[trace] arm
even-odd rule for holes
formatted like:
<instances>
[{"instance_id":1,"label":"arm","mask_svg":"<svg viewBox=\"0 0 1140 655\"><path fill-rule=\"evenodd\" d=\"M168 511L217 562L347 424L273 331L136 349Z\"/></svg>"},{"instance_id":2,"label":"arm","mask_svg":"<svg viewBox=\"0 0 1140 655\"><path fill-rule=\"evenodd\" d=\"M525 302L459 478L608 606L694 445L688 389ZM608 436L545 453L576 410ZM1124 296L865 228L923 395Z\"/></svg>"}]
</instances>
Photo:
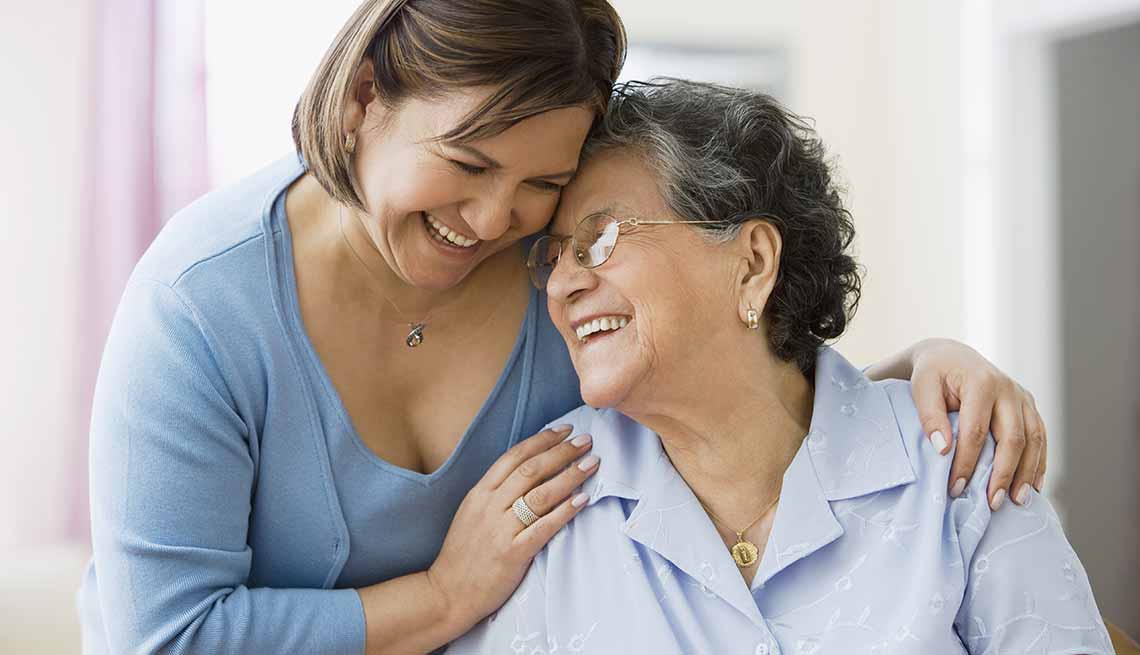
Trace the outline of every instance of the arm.
<instances>
[{"instance_id":1,"label":"arm","mask_svg":"<svg viewBox=\"0 0 1140 655\"><path fill-rule=\"evenodd\" d=\"M865 373L872 380L891 378L912 380L913 395L925 433L939 452L948 454L955 434L947 415L950 411L960 411L960 429L948 486L951 496L957 497L973 477L981 451L990 432L998 445L996 459L988 482L987 497L994 508L999 508L1008 496L1020 505L1033 487L1040 492L1044 479L1047 455L1046 429L1031 394L968 346L948 339L929 339L920 342L868 368Z\"/></svg>"},{"instance_id":2,"label":"arm","mask_svg":"<svg viewBox=\"0 0 1140 655\"><path fill-rule=\"evenodd\" d=\"M93 548L99 579L99 599L110 652L129 653L338 653L358 655L364 650L365 626L361 602L355 590L267 589L246 586L252 559L247 537L255 468L248 441L248 428L237 411L213 358L219 355L209 346L191 311L171 288L155 282L134 279L126 290L107 343L94 400L91 433L91 488Z\"/></svg>"},{"instance_id":3,"label":"arm","mask_svg":"<svg viewBox=\"0 0 1140 655\"><path fill-rule=\"evenodd\" d=\"M1065 654L1107 655L1114 652L1084 568L1063 533L1059 519L1046 499L1033 491L1024 505L1010 505L994 513L985 501L985 486L980 477L968 486L966 494L950 505L966 578L964 596L955 621L956 630L970 653L1023 652ZM984 471L993 465L993 447L987 444L978 468Z\"/></svg>"}]
</instances>

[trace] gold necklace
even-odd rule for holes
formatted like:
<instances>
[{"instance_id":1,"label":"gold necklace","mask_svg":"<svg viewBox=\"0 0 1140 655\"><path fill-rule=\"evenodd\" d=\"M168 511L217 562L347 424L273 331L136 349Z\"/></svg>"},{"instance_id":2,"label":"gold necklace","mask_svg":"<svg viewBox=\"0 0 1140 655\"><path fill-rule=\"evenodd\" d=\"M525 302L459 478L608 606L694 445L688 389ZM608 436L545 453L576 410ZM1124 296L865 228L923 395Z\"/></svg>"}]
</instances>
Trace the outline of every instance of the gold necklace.
<instances>
[{"instance_id":1,"label":"gold necklace","mask_svg":"<svg viewBox=\"0 0 1140 655\"><path fill-rule=\"evenodd\" d=\"M380 294L392 307L400 317L401 321L407 322L410 329L404 343L410 348L416 348L424 342L424 331L428 322L435 310L430 311L421 321L405 321L404 314L394 302L388 296L378 289ZM342 239L354 257L373 279L378 279L377 277L349 241L343 229L343 206L338 204L338 226Z\"/></svg>"},{"instance_id":2,"label":"gold necklace","mask_svg":"<svg viewBox=\"0 0 1140 655\"><path fill-rule=\"evenodd\" d=\"M737 531L730 527L728 523L715 514L706 504L700 503L710 517L719 522L735 534L738 541L729 548L733 559L739 568L743 569L754 565L759 557L759 549L754 543L743 538L743 534L768 513L771 508L779 501L778 496L762 513L741 530Z\"/></svg>"}]
</instances>

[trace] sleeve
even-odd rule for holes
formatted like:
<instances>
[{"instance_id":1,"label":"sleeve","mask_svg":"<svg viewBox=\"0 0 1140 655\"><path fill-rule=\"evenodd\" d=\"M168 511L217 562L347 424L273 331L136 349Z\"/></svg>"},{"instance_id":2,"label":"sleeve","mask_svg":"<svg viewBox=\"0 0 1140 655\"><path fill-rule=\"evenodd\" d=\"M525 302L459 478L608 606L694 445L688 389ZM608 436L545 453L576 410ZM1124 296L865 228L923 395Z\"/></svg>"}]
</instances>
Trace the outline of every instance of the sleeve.
<instances>
[{"instance_id":1,"label":"sleeve","mask_svg":"<svg viewBox=\"0 0 1140 655\"><path fill-rule=\"evenodd\" d=\"M284 589L246 587L253 555L247 541L255 468L247 429L220 371L220 352L213 346L192 310L170 286L143 279L132 279L119 306L106 346L94 397L91 430L91 501L93 550L99 590L98 600L110 652L138 654L312 653L358 655L364 652L365 624L362 605L356 590Z\"/></svg>"},{"instance_id":2,"label":"sleeve","mask_svg":"<svg viewBox=\"0 0 1140 655\"><path fill-rule=\"evenodd\" d=\"M963 599L954 626L970 653L1109 654L1114 652L1083 566L1063 533L1061 522L1048 501L1034 490L1026 507L1008 501L995 513L988 506L986 490L993 464L993 440L989 441L965 495L955 501L959 515L956 521L966 581Z\"/></svg>"},{"instance_id":3,"label":"sleeve","mask_svg":"<svg viewBox=\"0 0 1140 655\"><path fill-rule=\"evenodd\" d=\"M488 653L553 653L556 649L550 642L548 626L544 565L546 554L544 549L533 561L521 584L501 608L479 623L470 631L448 646L447 655L482 655Z\"/></svg>"}]
</instances>

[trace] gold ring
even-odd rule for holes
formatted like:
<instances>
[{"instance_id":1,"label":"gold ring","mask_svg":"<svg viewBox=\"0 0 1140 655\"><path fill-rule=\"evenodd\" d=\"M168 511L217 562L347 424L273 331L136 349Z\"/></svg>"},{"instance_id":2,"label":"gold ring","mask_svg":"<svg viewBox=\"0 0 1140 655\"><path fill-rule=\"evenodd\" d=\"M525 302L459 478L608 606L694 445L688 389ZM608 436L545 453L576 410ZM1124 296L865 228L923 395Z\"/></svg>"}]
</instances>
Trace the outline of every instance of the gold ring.
<instances>
[{"instance_id":1,"label":"gold ring","mask_svg":"<svg viewBox=\"0 0 1140 655\"><path fill-rule=\"evenodd\" d=\"M512 503L511 508L518 519L522 522L524 526L528 527L541 518L527 505L522 495Z\"/></svg>"}]
</instances>

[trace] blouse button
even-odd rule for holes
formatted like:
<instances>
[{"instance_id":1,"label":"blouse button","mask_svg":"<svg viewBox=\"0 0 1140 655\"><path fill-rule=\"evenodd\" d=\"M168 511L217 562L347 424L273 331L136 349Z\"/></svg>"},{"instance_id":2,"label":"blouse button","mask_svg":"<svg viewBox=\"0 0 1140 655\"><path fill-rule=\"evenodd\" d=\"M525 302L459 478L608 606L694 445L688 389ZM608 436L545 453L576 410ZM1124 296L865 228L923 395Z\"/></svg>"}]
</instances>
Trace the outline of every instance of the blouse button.
<instances>
[{"instance_id":1,"label":"blouse button","mask_svg":"<svg viewBox=\"0 0 1140 655\"><path fill-rule=\"evenodd\" d=\"M759 643L756 647L754 651L754 655L770 655L771 649L767 643Z\"/></svg>"}]
</instances>

